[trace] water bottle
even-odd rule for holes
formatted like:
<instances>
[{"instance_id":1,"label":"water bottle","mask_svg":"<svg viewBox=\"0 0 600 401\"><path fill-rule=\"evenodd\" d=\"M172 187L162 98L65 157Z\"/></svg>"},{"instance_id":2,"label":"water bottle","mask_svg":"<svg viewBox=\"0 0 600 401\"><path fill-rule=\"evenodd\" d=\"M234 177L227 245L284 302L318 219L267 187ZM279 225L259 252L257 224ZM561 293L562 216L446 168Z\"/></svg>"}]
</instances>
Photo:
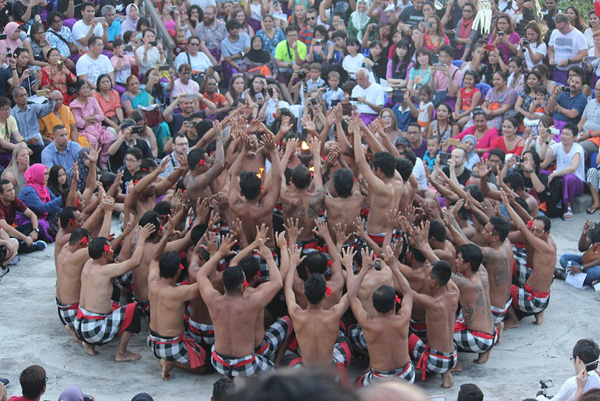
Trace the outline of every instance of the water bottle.
<instances>
[{"instance_id":1,"label":"water bottle","mask_svg":"<svg viewBox=\"0 0 600 401\"><path fill-rule=\"evenodd\" d=\"M572 261L569 261L567 264L566 269L566 273L569 274L570 272L570 270L572 266Z\"/></svg>"}]
</instances>

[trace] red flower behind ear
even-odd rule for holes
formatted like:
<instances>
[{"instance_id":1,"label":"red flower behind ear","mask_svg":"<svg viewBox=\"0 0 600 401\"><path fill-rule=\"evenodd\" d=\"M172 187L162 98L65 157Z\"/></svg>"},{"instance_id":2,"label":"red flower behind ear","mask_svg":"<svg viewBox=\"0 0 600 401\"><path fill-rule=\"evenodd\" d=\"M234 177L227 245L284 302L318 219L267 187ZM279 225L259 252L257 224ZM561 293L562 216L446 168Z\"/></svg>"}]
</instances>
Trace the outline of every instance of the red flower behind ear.
<instances>
[{"instance_id":1,"label":"red flower behind ear","mask_svg":"<svg viewBox=\"0 0 600 401\"><path fill-rule=\"evenodd\" d=\"M76 223L74 219L72 218L69 219L69 224L75 224Z\"/></svg>"},{"instance_id":2,"label":"red flower behind ear","mask_svg":"<svg viewBox=\"0 0 600 401\"><path fill-rule=\"evenodd\" d=\"M204 159L200 159L198 163L200 166L204 166L205 165L205 161Z\"/></svg>"},{"instance_id":3,"label":"red flower behind ear","mask_svg":"<svg viewBox=\"0 0 600 401\"><path fill-rule=\"evenodd\" d=\"M109 253L111 252L111 248L110 245L104 245L104 247L103 248L105 253Z\"/></svg>"},{"instance_id":4,"label":"red flower behind ear","mask_svg":"<svg viewBox=\"0 0 600 401\"><path fill-rule=\"evenodd\" d=\"M140 181L138 180L134 180L133 183L134 185L138 185L136 184Z\"/></svg>"},{"instance_id":5,"label":"red flower behind ear","mask_svg":"<svg viewBox=\"0 0 600 401\"><path fill-rule=\"evenodd\" d=\"M330 295L332 295L332 289L331 291L330 287L326 286L325 293L325 294L329 296Z\"/></svg>"},{"instance_id":6,"label":"red flower behind ear","mask_svg":"<svg viewBox=\"0 0 600 401\"><path fill-rule=\"evenodd\" d=\"M79 198L76 198L75 201L75 206L78 207L80 203L80 202Z\"/></svg>"},{"instance_id":7,"label":"red flower behind ear","mask_svg":"<svg viewBox=\"0 0 600 401\"><path fill-rule=\"evenodd\" d=\"M244 287L248 287L248 283L246 279L245 281L244 279L243 284Z\"/></svg>"},{"instance_id":8,"label":"red flower behind ear","mask_svg":"<svg viewBox=\"0 0 600 401\"><path fill-rule=\"evenodd\" d=\"M400 299L398 295L395 295L395 302L399 304L401 304L402 300Z\"/></svg>"},{"instance_id":9,"label":"red flower behind ear","mask_svg":"<svg viewBox=\"0 0 600 401\"><path fill-rule=\"evenodd\" d=\"M180 263L179 264L179 268L180 270L184 270L185 266Z\"/></svg>"},{"instance_id":10,"label":"red flower behind ear","mask_svg":"<svg viewBox=\"0 0 600 401\"><path fill-rule=\"evenodd\" d=\"M333 261L329 260L328 259L327 264L330 268L332 266L332 262Z\"/></svg>"},{"instance_id":11,"label":"red flower behind ear","mask_svg":"<svg viewBox=\"0 0 600 401\"><path fill-rule=\"evenodd\" d=\"M262 275L260 271L257 271L256 274L256 276L260 278L261 276L262 278Z\"/></svg>"},{"instance_id":12,"label":"red flower behind ear","mask_svg":"<svg viewBox=\"0 0 600 401\"><path fill-rule=\"evenodd\" d=\"M529 222L527 223L527 227L529 230L532 226L533 222L533 220L529 220Z\"/></svg>"},{"instance_id":13,"label":"red flower behind ear","mask_svg":"<svg viewBox=\"0 0 600 401\"><path fill-rule=\"evenodd\" d=\"M88 239L87 237L83 237L80 241L81 244L85 246L88 245Z\"/></svg>"}]
</instances>

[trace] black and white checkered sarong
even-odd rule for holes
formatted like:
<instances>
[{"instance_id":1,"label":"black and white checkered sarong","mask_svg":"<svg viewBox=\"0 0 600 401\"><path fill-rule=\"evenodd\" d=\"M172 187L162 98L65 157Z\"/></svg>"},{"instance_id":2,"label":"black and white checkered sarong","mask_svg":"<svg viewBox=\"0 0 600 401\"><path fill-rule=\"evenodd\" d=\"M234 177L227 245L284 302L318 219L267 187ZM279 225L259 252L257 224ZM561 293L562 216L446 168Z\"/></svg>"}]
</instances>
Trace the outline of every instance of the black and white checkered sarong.
<instances>
[{"instance_id":1,"label":"black and white checkered sarong","mask_svg":"<svg viewBox=\"0 0 600 401\"><path fill-rule=\"evenodd\" d=\"M506 314L512 303L512 298L509 298L504 308L505 309L501 309L492 305L491 306L491 310L493 321L495 325L499 324L503 322L506 316Z\"/></svg>"},{"instance_id":2,"label":"black and white checkered sarong","mask_svg":"<svg viewBox=\"0 0 600 401\"><path fill-rule=\"evenodd\" d=\"M88 311L80 306L78 309L76 318L74 322L74 328L79 337L87 343L95 345L105 345L126 330L137 318L137 325L139 328L139 315L137 311L135 302L130 304L116 308L109 314L100 314Z\"/></svg>"},{"instance_id":3,"label":"black and white checkered sarong","mask_svg":"<svg viewBox=\"0 0 600 401\"><path fill-rule=\"evenodd\" d=\"M232 377L251 377L261 373L268 372L275 369L275 364L270 360L264 356L253 353L244 357L232 357L220 354L216 352L213 345L212 347L211 362L216 371L225 376Z\"/></svg>"},{"instance_id":4,"label":"black and white checkered sarong","mask_svg":"<svg viewBox=\"0 0 600 401\"><path fill-rule=\"evenodd\" d=\"M357 380L357 386L362 387L368 386L374 383L383 381L392 380L400 378L405 380L412 384L415 378L415 371L414 367L410 361L404 366L396 370L384 371L376 371L372 369L368 371Z\"/></svg>"},{"instance_id":5,"label":"black and white checkered sarong","mask_svg":"<svg viewBox=\"0 0 600 401\"><path fill-rule=\"evenodd\" d=\"M438 351L430 348L419 338L414 334L410 336L409 345L409 349L412 359L417 362L416 368L421 371L423 381L424 380L426 372L430 372L442 374L455 367L458 361L456 348L450 353Z\"/></svg>"},{"instance_id":6,"label":"black and white checkered sarong","mask_svg":"<svg viewBox=\"0 0 600 401\"><path fill-rule=\"evenodd\" d=\"M74 304L66 305L61 304L57 297L56 301L58 312L59 317L62 323L66 326L73 327L77 312L78 308L78 303Z\"/></svg>"},{"instance_id":7,"label":"black and white checkered sarong","mask_svg":"<svg viewBox=\"0 0 600 401\"><path fill-rule=\"evenodd\" d=\"M214 334L214 327L212 324L208 324L198 323L189 318L188 322L188 326L187 335L199 344L204 345L213 345L215 341Z\"/></svg>"},{"instance_id":8,"label":"black and white checkered sarong","mask_svg":"<svg viewBox=\"0 0 600 401\"><path fill-rule=\"evenodd\" d=\"M193 368L204 365L206 358L206 351L197 344L191 339L187 337L183 334L179 336L167 338L150 331L147 340L147 344L151 349L156 358L184 364L188 364Z\"/></svg>"},{"instance_id":9,"label":"black and white checkered sarong","mask_svg":"<svg viewBox=\"0 0 600 401\"><path fill-rule=\"evenodd\" d=\"M455 323L454 342L461 351L477 353L484 353L491 350L497 339L497 329L494 328L494 334L478 332L466 327L463 320L459 319Z\"/></svg>"},{"instance_id":10,"label":"black and white checkered sarong","mask_svg":"<svg viewBox=\"0 0 600 401\"><path fill-rule=\"evenodd\" d=\"M512 244L514 260L513 283L520 287L524 286L532 272L532 269L528 266L527 261L527 252L525 247L520 247Z\"/></svg>"},{"instance_id":11,"label":"black and white checkered sarong","mask_svg":"<svg viewBox=\"0 0 600 401\"><path fill-rule=\"evenodd\" d=\"M535 293L533 289L527 284L522 287L512 285L511 289L511 293L513 300L512 304L514 308L519 310L519 311L531 314L536 314L545 310L549 304L549 294L545 294Z\"/></svg>"},{"instance_id":12,"label":"black and white checkered sarong","mask_svg":"<svg viewBox=\"0 0 600 401\"><path fill-rule=\"evenodd\" d=\"M266 329L264 338L260 345L255 350L256 354L272 359L278 349L283 343L287 337L291 335L293 326L290 317L285 316L274 322L270 327Z\"/></svg>"},{"instance_id":13,"label":"black and white checkered sarong","mask_svg":"<svg viewBox=\"0 0 600 401\"><path fill-rule=\"evenodd\" d=\"M353 346L361 350L366 351L368 350L367 345L362 328L357 324L349 328L348 332L348 336Z\"/></svg>"}]
</instances>

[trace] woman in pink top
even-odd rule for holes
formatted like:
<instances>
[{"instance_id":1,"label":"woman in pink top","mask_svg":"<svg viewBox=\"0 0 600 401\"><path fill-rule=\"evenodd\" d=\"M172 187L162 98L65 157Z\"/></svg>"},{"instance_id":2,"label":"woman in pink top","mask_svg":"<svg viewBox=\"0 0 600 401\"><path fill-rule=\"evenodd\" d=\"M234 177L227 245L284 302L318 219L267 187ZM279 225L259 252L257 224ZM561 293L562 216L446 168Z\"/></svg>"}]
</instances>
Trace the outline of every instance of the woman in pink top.
<instances>
[{"instance_id":1,"label":"woman in pink top","mask_svg":"<svg viewBox=\"0 0 600 401\"><path fill-rule=\"evenodd\" d=\"M510 58L518 54L518 45L520 41L520 36L515 32L513 20L506 14L501 14L498 18L493 34L490 38L488 44L493 44L501 51L503 60L506 65L508 65Z\"/></svg>"},{"instance_id":2,"label":"woman in pink top","mask_svg":"<svg viewBox=\"0 0 600 401\"><path fill-rule=\"evenodd\" d=\"M487 154L492 147L493 143L499 137L499 132L497 129L488 126L485 112L480 108L474 109L473 116L474 126L469 127L454 138L461 140L467 135L474 135L477 141L474 151L481 156Z\"/></svg>"},{"instance_id":3,"label":"woman in pink top","mask_svg":"<svg viewBox=\"0 0 600 401\"><path fill-rule=\"evenodd\" d=\"M492 148L497 148L503 150L507 154L511 154L519 156L522 154L525 143L524 139L518 135L519 121L512 117L507 117L503 119L502 128L502 132L503 136L498 137L493 143Z\"/></svg>"},{"instance_id":4,"label":"woman in pink top","mask_svg":"<svg viewBox=\"0 0 600 401\"><path fill-rule=\"evenodd\" d=\"M100 151L100 164L103 169L108 169L108 149L114 140L114 135L107 131L102 124L104 120L104 115L96 99L92 95L92 91L90 86L86 79L78 82L76 86L78 95L77 99L70 103L70 107L75 119L80 135L83 135L92 144L97 144Z\"/></svg>"}]
</instances>

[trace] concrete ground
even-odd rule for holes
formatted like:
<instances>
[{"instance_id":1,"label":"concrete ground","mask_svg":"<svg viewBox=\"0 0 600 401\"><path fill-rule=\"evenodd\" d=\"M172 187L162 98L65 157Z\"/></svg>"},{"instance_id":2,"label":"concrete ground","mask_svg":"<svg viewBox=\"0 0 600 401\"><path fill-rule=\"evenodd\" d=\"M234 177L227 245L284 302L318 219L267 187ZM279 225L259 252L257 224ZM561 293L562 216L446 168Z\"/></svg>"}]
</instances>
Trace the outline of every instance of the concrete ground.
<instances>
[{"instance_id":1,"label":"concrete ground","mask_svg":"<svg viewBox=\"0 0 600 401\"><path fill-rule=\"evenodd\" d=\"M142 333L134 337L130 343L130 350L143 354L142 360L136 362L118 363L114 361L116 343L100 347L100 354L94 357L87 356L62 326L58 318L55 303L55 273L53 259L53 245L44 251L25 256L0 283L0 377L10 378L9 396L21 394L18 380L20 372L29 365L36 364L44 366L48 375L47 389L41 400L56 400L63 389L71 384L79 384L85 394L93 394L98 401L126 401L139 392L148 392L157 400L209 400L214 382L220 377L216 374L199 376L175 369L170 382L161 381L159 364L145 344L146 336ZM592 290L582 291L568 286L562 281L555 281L552 287L551 301L542 326L532 325L533 317L525 318L520 328L505 332L503 342L493 349L489 362L484 365L473 364L473 354L460 354L459 358L464 366L463 372L454 374L455 387L447 390L441 388L441 377L432 375L423 383L416 381L431 395L444 395L449 400L454 400L462 383L476 383L482 388L486 400L521 400L528 397L535 397L541 379L551 379L556 385L547 393L555 394L562 383L574 373L570 359L573 345L581 338L590 338L600 342L600 330L597 320L600 297ZM569 223L554 218L552 232L560 253L577 253L577 242L587 215L579 214ZM353 378L360 374L355 365L350 373Z\"/></svg>"}]
</instances>

